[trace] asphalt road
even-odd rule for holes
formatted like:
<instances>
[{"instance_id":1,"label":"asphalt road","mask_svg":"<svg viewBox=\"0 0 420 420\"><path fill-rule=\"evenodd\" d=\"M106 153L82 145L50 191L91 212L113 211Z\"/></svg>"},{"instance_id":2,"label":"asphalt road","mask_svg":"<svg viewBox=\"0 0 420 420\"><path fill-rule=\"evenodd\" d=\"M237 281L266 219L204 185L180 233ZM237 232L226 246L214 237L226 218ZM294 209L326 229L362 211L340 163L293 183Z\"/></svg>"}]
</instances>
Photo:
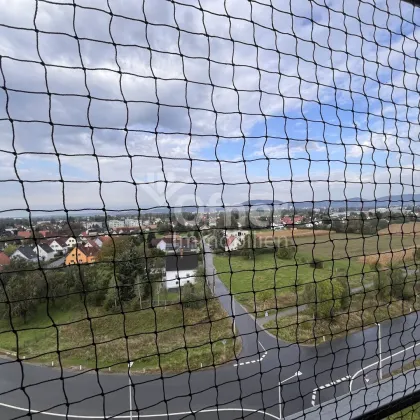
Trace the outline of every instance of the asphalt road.
<instances>
[{"instance_id":1,"label":"asphalt road","mask_svg":"<svg viewBox=\"0 0 420 420\"><path fill-rule=\"evenodd\" d=\"M280 418L279 383L281 381L281 416L288 416L346 394L351 390L356 396L378 380L379 368L377 330L376 326L340 339L324 343L316 347L302 346L277 341L274 337L259 328L255 321L232 297L216 275L215 293L228 313L235 313L236 327L242 340L243 348L240 359L217 368L176 375L135 375L131 377L133 385L132 390L133 418L168 418L168 412L171 419L189 418L208 419L233 419L240 418L259 419ZM57 369L4 360L0 365L0 419L29 418L29 409L33 419L72 418L101 418L115 416L114 418L130 418L128 375L109 374L93 372L63 372ZM402 361L406 362L413 359L420 350L420 346L414 347L420 338L420 322L417 312L391 321L381 325L383 374L400 366ZM207 273L213 273L212 255L207 252L205 262ZM37 410L47 412L43 414L36 414Z\"/></svg>"}]
</instances>

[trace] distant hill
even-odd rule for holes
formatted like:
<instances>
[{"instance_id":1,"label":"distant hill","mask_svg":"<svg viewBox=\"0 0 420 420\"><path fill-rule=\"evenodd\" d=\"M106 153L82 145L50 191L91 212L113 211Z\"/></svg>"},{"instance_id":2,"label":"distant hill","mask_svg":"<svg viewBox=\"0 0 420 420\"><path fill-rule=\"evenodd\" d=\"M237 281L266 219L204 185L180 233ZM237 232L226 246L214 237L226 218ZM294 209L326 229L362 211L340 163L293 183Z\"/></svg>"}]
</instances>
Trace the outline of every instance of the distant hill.
<instances>
[{"instance_id":1,"label":"distant hill","mask_svg":"<svg viewBox=\"0 0 420 420\"><path fill-rule=\"evenodd\" d=\"M420 205L420 194L404 194L402 195L394 195L368 199L364 199L359 197L354 197L347 200L324 200L312 202L313 201L298 201L297 197L295 202L274 200L251 200L248 202L241 203L240 206L248 206L269 205L291 207L298 209L323 208L345 208L343 207L358 209L369 209L394 206L398 207L403 206L407 206Z\"/></svg>"},{"instance_id":2,"label":"distant hill","mask_svg":"<svg viewBox=\"0 0 420 420\"><path fill-rule=\"evenodd\" d=\"M252 205L250 206L267 205L282 205L283 203L282 201L276 200L250 200L240 204L239 206L247 206Z\"/></svg>"}]
</instances>

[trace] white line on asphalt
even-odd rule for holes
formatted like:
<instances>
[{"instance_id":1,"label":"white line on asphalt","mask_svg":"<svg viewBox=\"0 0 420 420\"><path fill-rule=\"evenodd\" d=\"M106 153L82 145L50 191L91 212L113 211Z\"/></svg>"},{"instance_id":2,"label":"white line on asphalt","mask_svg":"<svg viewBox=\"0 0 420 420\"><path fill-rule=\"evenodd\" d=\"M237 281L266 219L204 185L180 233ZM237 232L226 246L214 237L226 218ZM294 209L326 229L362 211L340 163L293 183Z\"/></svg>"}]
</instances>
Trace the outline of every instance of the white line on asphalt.
<instances>
[{"instance_id":1,"label":"white line on asphalt","mask_svg":"<svg viewBox=\"0 0 420 420\"><path fill-rule=\"evenodd\" d=\"M258 341L258 343L262 348L264 350L264 354L262 354L260 358L256 359L250 361L237 363L233 365L235 367L240 366L247 365L251 363L262 362L263 360L266 356L267 355L267 351L264 347L260 341Z\"/></svg>"},{"instance_id":2,"label":"white line on asphalt","mask_svg":"<svg viewBox=\"0 0 420 420\"><path fill-rule=\"evenodd\" d=\"M361 373L365 370L370 368L378 364L379 360L375 362L365 367L364 367L355 373L351 378L349 386L349 391L352 392L352 387L354 379ZM381 359L382 365L383 368L383 362L400 354L406 352L404 351L410 350L420 345L420 342L397 352L386 357Z\"/></svg>"},{"instance_id":3,"label":"white line on asphalt","mask_svg":"<svg viewBox=\"0 0 420 420\"><path fill-rule=\"evenodd\" d=\"M350 379L351 379L351 376L349 375L346 376L326 384L314 389L312 393L312 399L311 403L313 407L314 406L317 404L315 403L317 392L319 391L341 383Z\"/></svg>"},{"instance_id":4,"label":"white line on asphalt","mask_svg":"<svg viewBox=\"0 0 420 420\"><path fill-rule=\"evenodd\" d=\"M208 409L192 411L180 412L173 413L151 414L142 414L138 415L136 411L134 414L138 418L154 418L159 417L180 416L184 416L190 414L196 415L202 413L222 412L235 411L256 413L273 418L273 419L280 420L279 417L267 412L260 410L240 408L218 408L214 409ZM129 419L130 415L109 416L109 417L104 416L74 415L70 415L45 411L40 411L32 409L31 410L24 408L2 403L0 405L8 408L26 412L28 414L40 414L48 416L53 416L62 418L85 419Z\"/></svg>"}]
</instances>

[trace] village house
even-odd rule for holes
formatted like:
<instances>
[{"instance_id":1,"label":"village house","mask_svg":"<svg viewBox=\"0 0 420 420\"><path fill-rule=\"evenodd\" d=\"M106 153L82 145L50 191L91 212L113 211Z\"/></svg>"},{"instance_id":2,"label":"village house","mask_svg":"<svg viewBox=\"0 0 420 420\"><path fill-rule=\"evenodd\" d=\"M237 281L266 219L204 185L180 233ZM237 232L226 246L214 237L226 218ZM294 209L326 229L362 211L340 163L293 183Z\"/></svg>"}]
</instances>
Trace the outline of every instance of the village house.
<instances>
[{"instance_id":1,"label":"village house","mask_svg":"<svg viewBox=\"0 0 420 420\"><path fill-rule=\"evenodd\" d=\"M40 243L42 244L39 244L33 248L33 252L38 255L40 260L43 261L48 261L54 257L55 253L55 252L49 245L45 243Z\"/></svg>"},{"instance_id":2,"label":"village house","mask_svg":"<svg viewBox=\"0 0 420 420\"><path fill-rule=\"evenodd\" d=\"M49 245L53 250L55 254L60 253L66 253L68 249L67 240L66 238L54 238L56 239L51 239L46 241L45 243Z\"/></svg>"},{"instance_id":3,"label":"village house","mask_svg":"<svg viewBox=\"0 0 420 420\"><path fill-rule=\"evenodd\" d=\"M180 254L174 255L174 254L166 256L166 261L165 284L167 289L172 289L181 287L188 283L195 284L195 277L198 266L198 257L196 253L185 253L181 250Z\"/></svg>"},{"instance_id":4,"label":"village house","mask_svg":"<svg viewBox=\"0 0 420 420\"><path fill-rule=\"evenodd\" d=\"M17 236L23 239L28 239L32 237L32 232L30 231L18 231L17 234Z\"/></svg>"},{"instance_id":5,"label":"village house","mask_svg":"<svg viewBox=\"0 0 420 420\"><path fill-rule=\"evenodd\" d=\"M70 238L67 238L65 242L67 246L67 248L74 248L72 247L76 246L76 239L72 237L68 237Z\"/></svg>"},{"instance_id":6,"label":"village house","mask_svg":"<svg viewBox=\"0 0 420 420\"><path fill-rule=\"evenodd\" d=\"M175 252L178 250L182 249L186 252L197 252L197 242L194 237L186 238L182 238L178 235L174 235L173 238L168 235L164 237L159 239L153 239L151 242L151 246L161 250L162 251L167 253L170 252Z\"/></svg>"},{"instance_id":7,"label":"village house","mask_svg":"<svg viewBox=\"0 0 420 420\"><path fill-rule=\"evenodd\" d=\"M16 258L20 258L27 261L35 262L38 260L37 255L34 251L32 246L27 245L19 248L12 254L10 258L12 259Z\"/></svg>"},{"instance_id":8,"label":"village house","mask_svg":"<svg viewBox=\"0 0 420 420\"><path fill-rule=\"evenodd\" d=\"M238 249L238 247L242 244L241 239L239 239L239 237L231 235L232 236L227 237L226 239L225 252L229 251L233 251Z\"/></svg>"},{"instance_id":9,"label":"village house","mask_svg":"<svg viewBox=\"0 0 420 420\"><path fill-rule=\"evenodd\" d=\"M86 264L95 262L97 257L99 253L99 247L87 247L83 246L81 247L77 246L72 249L66 257L65 261L65 265L71 265L79 263L80 264Z\"/></svg>"}]
</instances>

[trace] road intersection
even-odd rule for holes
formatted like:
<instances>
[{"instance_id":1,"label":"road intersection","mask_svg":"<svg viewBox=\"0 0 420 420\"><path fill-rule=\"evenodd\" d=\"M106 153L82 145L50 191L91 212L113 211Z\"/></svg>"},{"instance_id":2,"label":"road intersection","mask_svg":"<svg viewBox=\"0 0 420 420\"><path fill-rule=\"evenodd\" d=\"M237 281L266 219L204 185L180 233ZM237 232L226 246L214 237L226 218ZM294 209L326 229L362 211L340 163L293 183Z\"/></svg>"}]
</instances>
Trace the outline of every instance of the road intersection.
<instances>
[{"instance_id":1,"label":"road intersection","mask_svg":"<svg viewBox=\"0 0 420 420\"><path fill-rule=\"evenodd\" d=\"M252 419L277 419L333 402L347 395L350 391L355 395L363 393L378 380L378 349L377 330L376 325L346 337L312 347L282 342L262 329L240 304L236 302L219 278L215 275L215 294L229 315L235 314L236 329L242 341L242 351L239 359L218 367L179 374L155 375L131 375L132 395L129 401L129 388L126 375L100 373L96 371L86 372L71 372L4 359L0 365L0 413L2 419L13 419L32 413L32 418L38 419L67 418L71 419L134 418L151 419L167 418L232 419L245 417ZM384 376L404 363L414 360L420 349L420 323L417 312L382 324L382 367ZM205 260L206 272L213 273L214 268L212 255L207 247Z\"/></svg>"}]
</instances>

